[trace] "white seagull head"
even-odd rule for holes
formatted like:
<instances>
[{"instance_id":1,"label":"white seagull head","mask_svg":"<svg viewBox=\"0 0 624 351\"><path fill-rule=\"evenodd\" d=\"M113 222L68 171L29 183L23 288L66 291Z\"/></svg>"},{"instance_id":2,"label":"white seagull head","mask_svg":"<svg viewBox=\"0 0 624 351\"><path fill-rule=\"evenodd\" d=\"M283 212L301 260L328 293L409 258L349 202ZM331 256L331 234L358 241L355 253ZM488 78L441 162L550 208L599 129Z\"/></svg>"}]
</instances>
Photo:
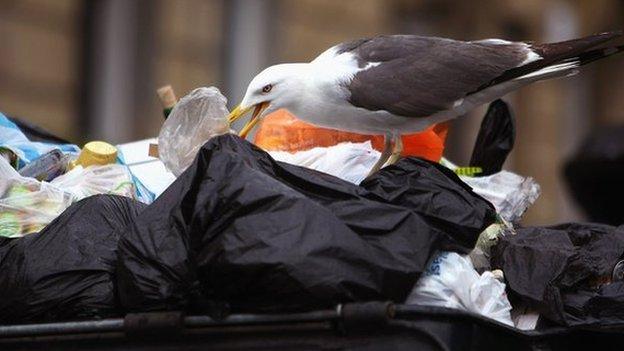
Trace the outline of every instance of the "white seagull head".
<instances>
[{"instance_id":1,"label":"white seagull head","mask_svg":"<svg viewBox=\"0 0 624 351\"><path fill-rule=\"evenodd\" d=\"M248 87L244 97L240 104L231 112L228 118L231 123L244 115L251 110L254 109L252 117L249 123L241 130L240 135L244 138L260 119L266 115L281 108L289 109L292 105L297 103L298 99L305 88L308 63L288 63L286 64L280 64L268 67L253 78Z\"/></svg>"}]
</instances>

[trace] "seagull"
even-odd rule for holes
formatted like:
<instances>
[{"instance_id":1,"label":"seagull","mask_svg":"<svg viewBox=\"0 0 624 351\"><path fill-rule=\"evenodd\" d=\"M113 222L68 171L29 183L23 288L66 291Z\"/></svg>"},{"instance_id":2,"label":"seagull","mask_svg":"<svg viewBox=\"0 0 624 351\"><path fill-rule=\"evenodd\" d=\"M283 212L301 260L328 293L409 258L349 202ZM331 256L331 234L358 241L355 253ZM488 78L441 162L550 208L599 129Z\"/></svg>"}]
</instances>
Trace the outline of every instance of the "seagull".
<instances>
[{"instance_id":1,"label":"seagull","mask_svg":"<svg viewBox=\"0 0 624 351\"><path fill-rule=\"evenodd\" d=\"M412 35L384 35L342 43L330 48L308 63L285 63L268 67L252 79L241 102L228 116L230 123L253 110L252 117L238 134L244 138L263 117L283 107L302 120L321 127L363 134L376 134L385 136L384 148L380 158L371 170L371 175L385 165L396 162L402 150L401 135L419 132L434 124L456 118L483 104L491 102L515 90L535 81L576 74L580 66L624 50L624 45L614 45L609 42L622 36L622 31L613 31L556 43L540 44L493 39L462 41L444 38Z\"/></svg>"}]
</instances>

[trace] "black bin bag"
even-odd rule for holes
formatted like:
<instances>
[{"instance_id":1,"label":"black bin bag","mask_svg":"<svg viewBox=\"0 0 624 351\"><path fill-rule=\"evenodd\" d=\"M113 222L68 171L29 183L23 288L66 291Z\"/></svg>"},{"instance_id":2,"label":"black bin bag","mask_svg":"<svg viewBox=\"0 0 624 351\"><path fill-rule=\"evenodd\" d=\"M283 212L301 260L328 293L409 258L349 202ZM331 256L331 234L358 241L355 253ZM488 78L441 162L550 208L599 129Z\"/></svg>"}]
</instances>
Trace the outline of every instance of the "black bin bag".
<instances>
[{"instance_id":1,"label":"black bin bag","mask_svg":"<svg viewBox=\"0 0 624 351\"><path fill-rule=\"evenodd\" d=\"M492 267L503 270L511 298L519 299L548 319L558 324L568 326L603 326L624 325L624 281L611 281L614 268L624 253L624 226L616 227L602 224L582 223L569 223L550 227L533 227L518 229L517 235L503 237L492 251Z\"/></svg>"},{"instance_id":2,"label":"black bin bag","mask_svg":"<svg viewBox=\"0 0 624 351\"><path fill-rule=\"evenodd\" d=\"M434 164L416 159L407 159L382 171L362 186L357 186L326 174L274 161L268 154L236 136L225 135L211 139L201 149L193 164L151 205L128 228L120 240L117 276L120 300L124 308L133 311L192 309L195 313L225 301L233 311L291 311L333 306L341 302L369 300L404 300L435 250L470 251L479 233L494 220L495 212L489 203L473 193L453 174Z\"/></svg>"},{"instance_id":3,"label":"black bin bag","mask_svg":"<svg viewBox=\"0 0 624 351\"><path fill-rule=\"evenodd\" d=\"M103 318L119 313L114 287L114 274L118 233L126 224L132 221L137 214L145 205L127 198L118 196L99 195L87 198L71 206L39 233L34 233L18 239L0 239L0 320L0 324L39 322L54 322L70 319L83 319Z\"/></svg>"},{"instance_id":4,"label":"black bin bag","mask_svg":"<svg viewBox=\"0 0 624 351\"><path fill-rule=\"evenodd\" d=\"M499 98L490 104L481 124L475 144L469 165L473 167L482 167L482 172L477 176L485 176L500 172L507 157L513 148L515 140L515 119L511 110L508 104Z\"/></svg>"}]
</instances>

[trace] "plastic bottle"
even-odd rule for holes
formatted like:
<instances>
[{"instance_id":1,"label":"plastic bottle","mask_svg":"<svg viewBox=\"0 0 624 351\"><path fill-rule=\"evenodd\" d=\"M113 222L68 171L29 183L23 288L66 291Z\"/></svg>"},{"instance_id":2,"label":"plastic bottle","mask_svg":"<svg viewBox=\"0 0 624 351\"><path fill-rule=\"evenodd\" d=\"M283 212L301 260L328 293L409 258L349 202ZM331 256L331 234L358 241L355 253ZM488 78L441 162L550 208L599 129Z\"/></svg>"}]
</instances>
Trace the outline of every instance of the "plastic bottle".
<instances>
[{"instance_id":1,"label":"plastic bottle","mask_svg":"<svg viewBox=\"0 0 624 351\"><path fill-rule=\"evenodd\" d=\"M21 176L34 178L40 181L50 181L67 171L69 158L59 150L52 150L26 165L18 172Z\"/></svg>"},{"instance_id":2,"label":"plastic bottle","mask_svg":"<svg viewBox=\"0 0 624 351\"><path fill-rule=\"evenodd\" d=\"M169 85L157 89L157 93L161 102L163 106L163 111L164 117L166 120L171 112L177 101L173 88Z\"/></svg>"}]
</instances>

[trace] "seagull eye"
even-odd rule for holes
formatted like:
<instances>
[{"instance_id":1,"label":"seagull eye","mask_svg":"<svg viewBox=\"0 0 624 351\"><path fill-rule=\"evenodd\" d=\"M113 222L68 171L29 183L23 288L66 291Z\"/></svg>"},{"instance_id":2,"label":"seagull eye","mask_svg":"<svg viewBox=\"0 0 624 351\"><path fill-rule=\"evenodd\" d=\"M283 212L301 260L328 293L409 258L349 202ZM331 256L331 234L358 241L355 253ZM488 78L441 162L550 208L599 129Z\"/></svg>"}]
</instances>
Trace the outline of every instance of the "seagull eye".
<instances>
[{"instance_id":1,"label":"seagull eye","mask_svg":"<svg viewBox=\"0 0 624 351\"><path fill-rule=\"evenodd\" d=\"M262 93L267 93L271 91L272 87L272 85L270 84L265 85L262 89Z\"/></svg>"}]
</instances>

